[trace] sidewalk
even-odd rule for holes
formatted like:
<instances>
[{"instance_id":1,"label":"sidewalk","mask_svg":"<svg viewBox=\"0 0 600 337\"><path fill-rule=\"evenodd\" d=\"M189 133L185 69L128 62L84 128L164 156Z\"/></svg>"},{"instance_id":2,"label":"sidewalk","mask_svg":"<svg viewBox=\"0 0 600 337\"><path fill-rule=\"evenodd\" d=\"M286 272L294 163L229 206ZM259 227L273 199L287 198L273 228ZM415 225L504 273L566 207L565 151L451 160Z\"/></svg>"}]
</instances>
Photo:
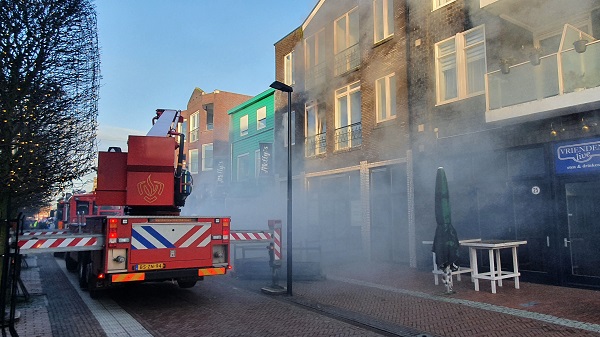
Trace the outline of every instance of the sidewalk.
<instances>
[{"instance_id":1,"label":"sidewalk","mask_svg":"<svg viewBox=\"0 0 600 337\"><path fill-rule=\"evenodd\" d=\"M346 265L327 270L327 282L294 282L294 295L321 305L338 308L390 324L426 332L432 335L447 336L600 336L600 291L576 289L521 282L520 289L514 289L514 282L505 280L495 295L491 293L490 282L480 282L480 291L476 292L468 274L463 274L462 281L454 281L455 294L447 295L443 284L435 286L433 274L391 264L372 264L358 266Z\"/></svg>"}]
</instances>

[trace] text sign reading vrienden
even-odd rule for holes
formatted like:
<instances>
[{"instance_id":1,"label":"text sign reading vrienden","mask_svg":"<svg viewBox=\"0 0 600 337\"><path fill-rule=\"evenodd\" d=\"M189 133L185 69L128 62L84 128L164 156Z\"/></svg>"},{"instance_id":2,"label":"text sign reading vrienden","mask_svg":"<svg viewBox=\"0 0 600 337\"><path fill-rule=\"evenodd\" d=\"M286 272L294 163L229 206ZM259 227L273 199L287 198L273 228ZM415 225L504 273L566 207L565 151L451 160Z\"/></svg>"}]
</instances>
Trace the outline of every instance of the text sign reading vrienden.
<instances>
[{"instance_id":1,"label":"text sign reading vrienden","mask_svg":"<svg viewBox=\"0 0 600 337\"><path fill-rule=\"evenodd\" d=\"M556 144L554 146L554 155L556 174L576 173L595 171L600 170L600 139L588 139L584 141L575 141Z\"/></svg>"}]
</instances>

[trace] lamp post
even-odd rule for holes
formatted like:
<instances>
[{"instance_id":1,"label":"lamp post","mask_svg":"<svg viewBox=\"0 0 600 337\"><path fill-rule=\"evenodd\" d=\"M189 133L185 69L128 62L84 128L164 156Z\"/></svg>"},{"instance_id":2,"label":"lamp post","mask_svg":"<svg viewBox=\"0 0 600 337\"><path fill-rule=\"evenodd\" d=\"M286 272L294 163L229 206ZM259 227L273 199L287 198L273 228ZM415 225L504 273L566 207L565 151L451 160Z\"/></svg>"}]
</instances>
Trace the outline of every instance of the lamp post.
<instances>
[{"instance_id":1,"label":"lamp post","mask_svg":"<svg viewBox=\"0 0 600 337\"><path fill-rule=\"evenodd\" d=\"M278 81L274 81L270 86L271 88L288 93L287 135L288 152L287 165L287 294L291 296L293 295L292 290L292 149L291 106L291 94L294 89L290 86Z\"/></svg>"}]
</instances>

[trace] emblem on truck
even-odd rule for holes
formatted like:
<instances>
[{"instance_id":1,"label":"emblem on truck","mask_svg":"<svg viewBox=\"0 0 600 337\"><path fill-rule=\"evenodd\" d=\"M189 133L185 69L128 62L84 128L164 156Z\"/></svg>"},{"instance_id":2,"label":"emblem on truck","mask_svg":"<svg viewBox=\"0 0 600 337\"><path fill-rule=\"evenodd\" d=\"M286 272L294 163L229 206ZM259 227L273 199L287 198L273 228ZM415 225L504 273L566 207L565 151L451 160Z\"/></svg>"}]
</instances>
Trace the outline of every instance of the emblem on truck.
<instances>
[{"instance_id":1,"label":"emblem on truck","mask_svg":"<svg viewBox=\"0 0 600 337\"><path fill-rule=\"evenodd\" d=\"M137 187L138 192L143 198L146 202L151 203L155 202L158 198L163 193L164 189L164 183L157 181L153 181L150 174L147 179L142 181L138 182Z\"/></svg>"}]
</instances>

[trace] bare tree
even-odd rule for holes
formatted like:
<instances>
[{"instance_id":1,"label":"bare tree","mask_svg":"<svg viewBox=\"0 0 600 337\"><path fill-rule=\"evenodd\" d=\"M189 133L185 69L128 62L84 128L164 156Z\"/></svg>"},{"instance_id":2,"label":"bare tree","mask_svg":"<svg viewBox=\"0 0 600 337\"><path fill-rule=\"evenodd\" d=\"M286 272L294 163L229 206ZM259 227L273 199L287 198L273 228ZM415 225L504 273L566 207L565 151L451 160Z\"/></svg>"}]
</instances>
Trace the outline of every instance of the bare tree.
<instances>
[{"instance_id":1,"label":"bare tree","mask_svg":"<svg viewBox=\"0 0 600 337\"><path fill-rule=\"evenodd\" d=\"M71 181L84 175L92 169L96 155L95 138L97 126L97 107L99 83L99 54L95 8L90 0L0 0L0 215L3 220L13 218L20 209L38 207L48 201L57 192L69 186Z\"/></svg>"}]
</instances>

